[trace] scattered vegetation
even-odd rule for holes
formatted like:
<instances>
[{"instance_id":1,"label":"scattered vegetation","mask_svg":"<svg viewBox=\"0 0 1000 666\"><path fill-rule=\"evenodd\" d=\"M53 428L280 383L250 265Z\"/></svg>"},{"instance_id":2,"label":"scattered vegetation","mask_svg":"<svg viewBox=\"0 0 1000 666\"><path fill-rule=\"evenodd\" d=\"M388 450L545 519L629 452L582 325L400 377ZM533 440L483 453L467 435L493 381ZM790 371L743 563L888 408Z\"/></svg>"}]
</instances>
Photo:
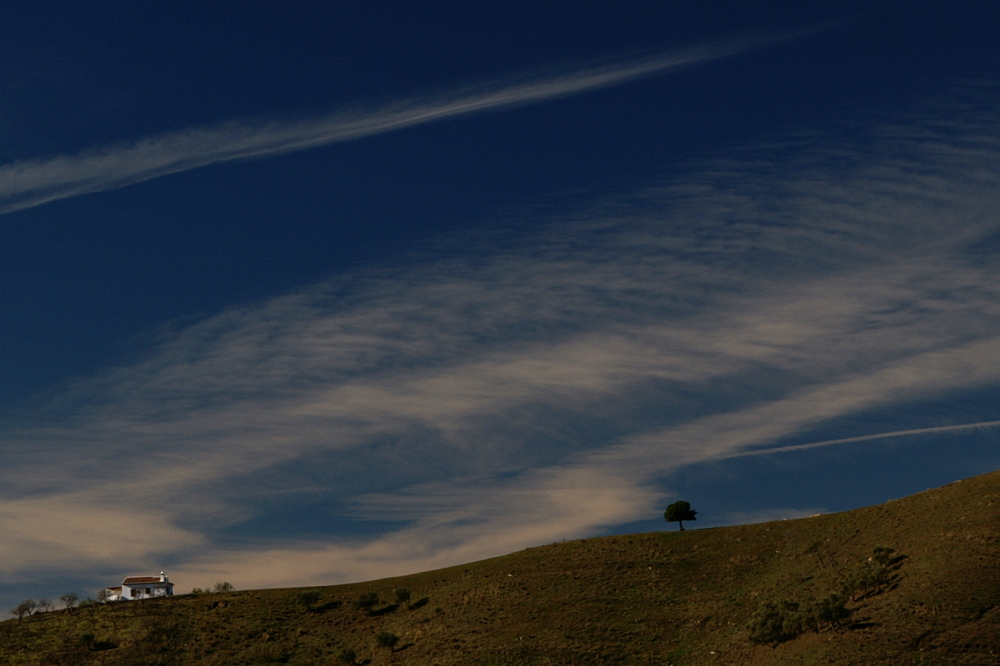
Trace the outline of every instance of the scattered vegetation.
<instances>
[{"instance_id":1,"label":"scattered vegetation","mask_svg":"<svg viewBox=\"0 0 1000 666\"><path fill-rule=\"evenodd\" d=\"M215 594L231 592L235 590L235 588L230 582L216 582L212 589L201 588L197 587L193 588L190 594L195 595Z\"/></svg>"},{"instance_id":2,"label":"scattered vegetation","mask_svg":"<svg viewBox=\"0 0 1000 666\"><path fill-rule=\"evenodd\" d=\"M411 593L409 589L403 588L399 588L395 590L395 599L398 604L405 604L409 609L410 607Z\"/></svg>"},{"instance_id":3,"label":"scattered vegetation","mask_svg":"<svg viewBox=\"0 0 1000 666\"><path fill-rule=\"evenodd\" d=\"M842 596L831 594L821 599L803 603L786 600L779 603L765 602L749 624L749 638L751 642L773 646L796 637L807 631L818 632L825 628L836 628L850 613Z\"/></svg>"},{"instance_id":4,"label":"scattered vegetation","mask_svg":"<svg viewBox=\"0 0 1000 666\"><path fill-rule=\"evenodd\" d=\"M846 605L848 601L856 602L883 591L894 581L893 568L898 567L905 557L891 558L894 548L876 547L869 558L844 577L839 593L831 593L822 598L801 603L789 600L778 602L765 602L748 624L750 642L773 646L792 639L807 631L819 632L824 629L834 629L853 612Z\"/></svg>"},{"instance_id":5,"label":"scattered vegetation","mask_svg":"<svg viewBox=\"0 0 1000 666\"><path fill-rule=\"evenodd\" d=\"M19 603L15 608L11 610L11 613L17 617L20 622L24 617L32 614L37 609L37 603L32 599L28 599Z\"/></svg>"}]
</instances>

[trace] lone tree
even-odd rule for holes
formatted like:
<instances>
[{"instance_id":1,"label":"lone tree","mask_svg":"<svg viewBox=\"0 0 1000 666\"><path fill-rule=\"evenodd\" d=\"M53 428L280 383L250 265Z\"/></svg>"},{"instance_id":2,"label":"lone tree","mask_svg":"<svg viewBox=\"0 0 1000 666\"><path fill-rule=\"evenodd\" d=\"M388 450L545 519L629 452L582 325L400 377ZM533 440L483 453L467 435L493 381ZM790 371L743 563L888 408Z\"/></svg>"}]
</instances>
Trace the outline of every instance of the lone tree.
<instances>
[{"instance_id":1,"label":"lone tree","mask_svg":"<svg viewBox=\"0 0 1000 666\"><path fill-rule=\"evenodd\" d=\"M684 531L683 522L684 520L692 521L696 520L696 515L697 511L691 509L690 504L686 501L679 501L667 506L663 516L667 522L678 522L680 531Z\"/></svg>"}]
</instances>

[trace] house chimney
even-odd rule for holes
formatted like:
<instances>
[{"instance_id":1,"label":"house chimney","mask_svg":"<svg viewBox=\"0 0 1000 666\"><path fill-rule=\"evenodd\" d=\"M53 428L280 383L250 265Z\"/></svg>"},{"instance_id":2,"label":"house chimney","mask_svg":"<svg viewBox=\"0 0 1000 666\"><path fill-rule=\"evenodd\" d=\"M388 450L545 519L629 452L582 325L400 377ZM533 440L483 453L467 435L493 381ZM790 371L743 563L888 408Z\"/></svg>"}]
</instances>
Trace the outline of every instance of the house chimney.
<instances>
[{"instance_id":1,"label":"house chimney","mask_svg":"<svg viewBox=\"0 0 1000 666\"><path fill-rule=\"evenodd\" d=\"M165 582L167 581L167 577L165 575L163 571L161 571L160 574L160 580L161 582Z\"/></svg>"}]
</instances>

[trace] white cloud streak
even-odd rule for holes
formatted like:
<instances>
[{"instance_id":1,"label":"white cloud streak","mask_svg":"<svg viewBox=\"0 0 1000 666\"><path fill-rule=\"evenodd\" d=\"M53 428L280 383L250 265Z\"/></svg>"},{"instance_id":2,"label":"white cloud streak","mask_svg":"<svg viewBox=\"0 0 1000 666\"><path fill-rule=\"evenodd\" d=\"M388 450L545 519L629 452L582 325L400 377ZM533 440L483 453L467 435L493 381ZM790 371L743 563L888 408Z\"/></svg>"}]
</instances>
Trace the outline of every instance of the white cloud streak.
<instances>
[{"instance_id":1,"label":"white cloud streak","mask_svg":"<svg viewBox=\"0 0 1000 666\"><path fill-rule=\"evenodd\" d=\"M377 110L334 114L311 120L283 122L233 122L146 138L133 144L112 145L73 155L15 162L0 166L0 215L75 196L125 187L136 183L213 164L278 155L353 140L464 115L536 103L590 91L723 58L744 51L800 35L777 38L758 38L712 44L665 55L475 91L445 95L435 99L399 103Z\"/></svg>"},{"instance_id":2,"label":"white cloud streak","mask_svg":"<svg viewBox=\"0 0 1000 666\"><path fill-rule=\"evenodd\" d=\"M737 452L729 456L731 458L740 457L769 455L787 452L805 450L842 444L856 443L932 434L953 434L985 430L1000 427L1000 421L994 420L971 423L933 427L902 430L852 437L832 439L802 444Z\"/></svg>"}]
</instances>

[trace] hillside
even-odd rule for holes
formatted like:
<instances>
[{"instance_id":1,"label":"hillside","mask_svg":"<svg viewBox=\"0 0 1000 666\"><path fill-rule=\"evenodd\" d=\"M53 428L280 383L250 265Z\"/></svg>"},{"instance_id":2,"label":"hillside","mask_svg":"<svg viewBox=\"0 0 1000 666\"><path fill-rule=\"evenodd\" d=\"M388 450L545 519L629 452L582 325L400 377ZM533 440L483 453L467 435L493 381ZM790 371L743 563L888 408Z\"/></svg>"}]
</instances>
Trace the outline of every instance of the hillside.
<instances>
[{"instance_id":1,"label":"hillside","mask_svg":"<svg viewBox=\"0 0 1000 666\"><path fill-rule=\"evenodd\" d=\"M0 623L0 664L335 664L344 649L355 650L359 663L382 664L894 664L1000 664L1000 472L969 479L882 505L804 519L734 527L596 538L549 545L458 567L366 583L314 588L320 595L310 611L297 601L298 589L244 591L115 604L41 614ZM764 602L820 600L865 567L876 546L894 549L883 582L847 603L850 617L771 646L750 642L747 624ZM384 599L370 615L353 607L353 602L370 591ZM393 650L376 645L379 632L391 632L401 639ZM412 591L411 607L389 603L398 587Z\"/></svg>"}]
</instances>

